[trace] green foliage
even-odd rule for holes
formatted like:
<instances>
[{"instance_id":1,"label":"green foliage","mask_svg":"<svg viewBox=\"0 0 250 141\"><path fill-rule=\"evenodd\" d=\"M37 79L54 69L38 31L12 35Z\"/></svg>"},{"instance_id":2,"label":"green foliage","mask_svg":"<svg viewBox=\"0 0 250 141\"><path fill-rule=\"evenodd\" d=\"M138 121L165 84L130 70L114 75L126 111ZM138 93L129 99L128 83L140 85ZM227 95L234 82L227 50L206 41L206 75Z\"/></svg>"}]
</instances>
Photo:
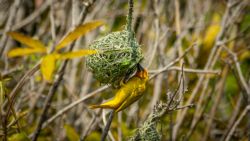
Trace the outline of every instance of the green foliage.
<instances>
[{"instance_id":1,"label":"green foliage","mask_svg":"<svg viewBox=\"0 0 250 141\"><path fill-rule=\"evenodd\" d=\"M238 90L238 86L237 81L233 75L229 75L226 79L225 90L226 94L231 95L232 95L236 94Z\"/></svg>"},{"instance_id":2,"label":"green foliage","mask_svg":"<svg viewBox=\"0 0 250 141\"><path fill-rule=\"evenodd\" d=\"M99 141L101 137L101 136L100 132L97 132L95 131L93 132L87 136L86 141Z\"/></svg>"},{"instance_id":3,"label":"green foliage","mask_svg":"<svg viewBox=\"0 0 250 141\"><path fill-rule=\"evenodd\" d=\"M65 132L66 130L66 135L69 140L70 141L79 141L80 138L78 134L72 126L65 124L64 126Z\"/></svg>"},{"instance_id":4,"label":"green foliage","mask_svg":"<svg viewBox=\"0 0 250 141\"><path fill-rule=\"evenodd\" d=\"M249 13L245 16L244 17L244 18L242 22L240 24L240 30L243 31L247 29L248 29L249 32L250 28L249 30L250 22L250 14Z\"/></svg>"},{"instance_id":5,"label":"green foliage","mask_svg":"<svg viewBox=\"0 0 250 141\"><path fill-rule=\"evenodd\" d=\"M22 132L22 133L13 134L12 136L7 139L10 141L30 141L30 140L26 134Z\"/></svg>"}]
</instances>

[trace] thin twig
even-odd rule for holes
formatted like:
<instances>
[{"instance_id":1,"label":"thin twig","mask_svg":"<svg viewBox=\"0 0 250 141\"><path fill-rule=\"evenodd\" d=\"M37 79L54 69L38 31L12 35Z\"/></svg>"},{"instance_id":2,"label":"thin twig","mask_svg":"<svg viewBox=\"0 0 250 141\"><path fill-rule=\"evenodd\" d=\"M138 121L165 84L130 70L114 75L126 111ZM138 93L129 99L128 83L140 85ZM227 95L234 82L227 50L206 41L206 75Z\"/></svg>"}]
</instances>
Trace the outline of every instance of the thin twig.
<instances>
[{"instance_id":1,"label":"thin twig","mask_svg":"<svg viewBox=\"0 0 250 141\"><path fill-rule=\"evenodd\" d=\"M155 38L153 48L154 49L150 50L150 54L147 66L146 68L149 68L151 65L156 54L157 50L157 49L159 45L160 39L159 41L160 35L160 27L159 27L160 25L157 13L156 15L154 20L155 34ZM158 12L154 12L156 13Z\"/></svg>"},{"instance_id":2,"label":"thin twig","mask_svg":"<svg viewBox=\"0 0 250 141\"><path fill-rule=\"evenodd\" d=\"M3 141L7 141L8 132L7 123L8 125L8 120L7 119L9 118L6 117L6 113L2 113L1 118L2 116L1 120L3 133L3 139L2 137Z\"/></svg>"},{"instance_id":3,"label":"thin twig","mask_svg":"<svg viewBox=\"0 0 250 141\"><path fill-rule=\"evenodd\" d=\"M60 84L63 79L63 75L64 77L66 67L69 61L68 59L63 62L62 66L58 72L58 76L56 80L54 82L49 91L48 95L46 99L45 104L43 108L42 113L38 121L38 124L36 128L32 137L32 141L36 141L42 129L43 124L46 120L48 111L50 107L53 97L55 94ZM69 48L69 51L72 51L74 47L75 43L75 42L71 44ZM87 13L87 9L92 5L89 5L88 8L84 9L86 10L85 13L86 11ZM78 26L82 21L77 24Z\"/></svg>"},{"instance_id":4,"label":"thin twig","mask_svg":"<svg viewBox=\"0 0 250 141\"><path fill-rule=\"evenodd\" d=\"M9 116L10 107L12 107L9 105L13 105L18 93L25 83L33 74L39 70L39 68L40 62L37 63L37 64L26 73L24 75L18 82L14 88L10 93L9 96L10 94L10 100L12 101L8 102L6 101L3 105L4 109L7 105L8 107L8 111L6 112L8 112L7 116ZM4 110L3 108L2 110Z\"/></svg>"},{"instance_id":5,"label":"thin twig","mask_svg":"<svg viewBox=\"0 0 250 141\"><path fill-rule=\"evenodd\" d=\"M179 56L179 57L172 61L166 66L161 69L158 70L158 72L152 75L151 75L149 79L151 79L155 77L159 74L163 72L168 71L169 68L181 60L195 45L196 47L196 44L194 44L192 45L185 50L182 55Z\"/></svg>"},{"instance_id":6,"label":"thin twig","mask_svg":"<svg viewBox=\"0 0 250 141\"><path fill-rule=\"evenodd\" d=\"M5 33L14 28L12 26L16 18L17 12L18 8L20 4L20 0L15 0L15 1L11 7L10 10L10 14L7 22L4 28L4 31ZM8 37L6 34L3 34L2 38L1 36L0 45L1 49L0 50L0 57L2 56L6 47L6 44Z\"/></svg>"},{"instance_id":7,"label":"thin twig","mask_svg":"<svg viewBox=\"0 0 250 141\"><path fill-rule=\"evenodd\" d=\"M18 117L10 123L9 123L7 127L9 128L15 124L17 124L19 120L27 115L27 113L23 114Z\"/></svg>"},{"instance_id":8,"label":"thin twig","mask_svg":"<svg viewBox=\"0 0 250 141\"><path fill-rule=\"evenodd\" d=\"M92 129L93 131L93 127L94 127L97 120L100 114L101 110L100 108L97 112L97 114L94 113L92 118L88 125L86 127L83 134L81 135L80 140L80 141L84 141L89 133L91 132Z\"/></svg>"},{"instance_id":9,"label":"thin twig","mask_svg":"<svg viewBox=\"0 0 250 141\"><path fill-rule=\"evenodd\" d=\"M74 107L86 100L96 95L96 94L101 92L109 88L111 86L106 86L108 85L101 87L94 91L88 94L86 94L86 96L81 98L78 100L74 102L63 108L50 118L44 122L42 129L43 128L44 128L52 122L57 118L59 117Z\"/></svg>"},{"instance_id":10,"label":"thin twig","mask_svg":"<svg viewBox=\"0 0 250 141\"><path fill-rule=\"evenodd\" d=\"M243 74L241 70L240 65L238 61L237 55L229 49L224 45L221 47L228 52L233 58L233 62L234 61L237 73L238 73L239 79L244 89L248 96L249 99L250 97L250 88L247 83L243 76Z\"/></svg>"},{"instance_id":11,"label":"thin twig","mask_svg":"<svg viewBox=\"0 0 250 141\"><path fill-rule=\"evenodd\" d=\"M132 32L132 27L133 13L133 4L134 4L133 0L129 0L129 4L128 2L129 6L129 11L127 17L127 25L126 26L128 27L126 27L129 32Z\"/></svg>"},{"instance_id":12,"label":"thin twig","mask_svg":"<svg viewBox=\"0 0 250 141\"><path fill-rule=\"evenodd\" d=\"M208 60L205 66L205 69L213 68L214 65L217 60L220 53L220 47L221 43L230 24L234 23L235 22L235 18L233 19L231 18L230 13L234 12L232 9L232 1L228 1L227 8L223 17L223 19L221 23L221 29L218 35L217 35L215 43L209 55ZM206 76L201 76L198 81L191 95L186 103L187 104L188 104L192 103L199 90L203 83L203 90L201 95L204 95L204 93L207 88L209 80L208 77L206 80L205 77ZM187 114L187 109L185 109L181 112L183 113L179 116L178 115L177 121L174 128L176 134L174 135L177 135L177 133L183 122L185 117ZM204 98L200 97L201 100ZM229 19L233 21L228 21ZM204 78L205 80L205 82L204 83ZM199 107L198 105L197 107Z\"/></svg>"},{"instance_id":13,"label":"thin twig","mask_svg":"<svg viewBox=\"0 0 250 141\"><path fill-rule=\"evenodd\" d=\"M101 137L101 141L105 141L106 137L108 134L112 121L114 116L115 110L112 110L110 113L109 118L106 125L104 129Z\"/></svg>"},{"instance_id":14,"label":"thin twig","mask_svg":"<svg viewBox=\"0 0 250 141\"><path fill-rule=\"evenodd\" d=\"M190 139L191 135L192 135L196 128L199 122L202 118L202 116L205 112L205 111L209 105L209 103L213 93L215 92L215 87L217 83L216 84L217 80L217 78L212 87L212 90L209 92L207 92L206 100L204 104L202 106L199 112L197 113L199 114L194 115L190 128L185 139L185 141L191 140Z\"/></svg>"},{"instance_id":15,"label":"thin twig","mask_svg":"<svg viewBox=\"0 0 250 141\"><path fill-rule=\"evenodd\" d=\"M47 114L48 110L50 107L52 100L52 99L58 88L61 81L62 81L66 66L67 66L68 60L66 60L63 64L60 70L59 71L59 75L58 77L54 82L49 91L48 95L46 99L45 104L43 108L42 113L38 121L38 124L34 133L34 136L32 137L32 141L36 141L39 135L42 128L42 125L46 119ZM72 44L72 46L71 49L73 46Z\"/></svg>"},{"instance_id":16,"label":"thin twig","mask_svg":"<svg viewBox=\"0 0 250 141\"><path fill-rule=\"evenodd\" d=\"M220 141L225 141L225 140L228 135L228 134L233 126L234 123L241 109L240 109L242 104L243 96L240 96L237 101L237 103L234 109L233 108L233 113L227 125L227 128L224 134L223 135L223 136Z\"/></svg>"},{"instance_id":17,"label":"thin twig","mask_svg":"<svg viewBox=\"0 0 250 141\"><path fill-rule=\"evenodd\" d=\"M247 113L248 112L250 111L250 105L246 106L248 107L245 107L244 111L243 111L238 119L234 124L229 132L228 136L226 137L225 141L229 141L234 132L236 128L240 123L241 121Z\"/></svg>"},{"instance_id":18,"label":"thin twig","mask_svg":"<svg viewBox=\"0 0 250 141\"><path fill-rule=\"evenodd\" d=\"M214 102L211 110L209 114L211 118L209 118L207 124L203 138L203 141L207 141L212 125L214 117L215 117L216 111L218 107L222 97L224 91L224 87L228 73L229 68L227 64L223 70L222 78L221 79L218 85L218 90L215 90L219 93L216 94Z\"/></svg>"},{"instance_id":19,"label":"thin twig","mask_svg":"<svg viewBox=\"0 0 250 141\"><path fill-rule=\"evenodd\" d=\"M242 71L240 67L240 65L238 61L237 55L232 51L229 49L224 45L221 47L228 52L233 58L234 63L236 68L236 71L240 81L241 86L245 92L244 94L244 92L242 93L244 97L248 98L247 99L247 105L250 105L250 88L248 84L247 83L247 82L244 77ZM248 130L248 137L250 140L250 119L248 119L248 126L247 124ZM248 118L250 118L250 111L248 111ZM247 93L247 97L246 95ZM230 135L230 132L229 133ZM227 141L227 138L226 139Z\"/></svg>"},{"instance_id":20,"label":"thin twig","mask_svg":"<svg viewBox=\"0 0 250 141\"><path fill-rule=\"evenodd\" d=\"M30 23L35 19L40 16L43 12L45 12L49 6L50 0L46 0L42 6L37 9L31 14L27 17L21 21L17 23L14 25L13 24L12 30L17 30ZM0 34L4 33L2 32L4 31L0 31Z\"/></svg>"},{"instance_id":21,"label":"thin twig","mask_svg":"<svg viewBox=\"0 0 250 141\"><path fill-rule=\"evenodd\" d=\"M18 119L16 112L12 104L9 105L10 110L8 111L11 111L15 121L17 122L15 122L17 126L17 130L20 134L21 130L21 127L19 122ZM11 101L10 97L7 93L5 96L7 97L9 103ZM8 114L9 114L11 113L7 112L7 116L6 116L8 119Z\"/></svg>"},{"instance_id":22,"label":"thin twig","mask_svg":"<svg viewBox=\"0 0 250 141\"><path fill-rule=\"evenodd\" d=\"M209 70L195 69L187 68L183 68L183 71L186 73L190 73L205 74L213 74L218 75L222 72L221 71L217 70ZM171 67L167 70L170 71L182 71L181 67L175 66ZM157 73L160 71L158 70L149 70L149 73Z\"/></svg>"},{"instance_id":23,"label":"thin twig","mask_svg":"<svg viewBox=\"0 0 250 141\"><path fill-rule=\"evenodd\" d=\"M185 108L191 108L195 106L194 104L190 104L188 105L177 107L174 109L172 110L181 110Z\"/></svg>"},{"instance_id":24,"label":"thin twig","mask_svg":"<svg viewBox=\"0 0 250 141\"><path fill-rule=\"evenodd\" d=\"M50 16L49 14L50 18L51 30L52 41L55 41L56 37L55 26L54 14L55 10L54 12L53 0L51 0L50 5ZM54 50L53 48L52 50Z\"/></svg>"},{"instance_id":25,"label":"thin twig","mask_svg":"<svg viewBox=\"0 0 250 141\"><path fill-rule=\"evenodd\" d=\"M122 111L117 114L118 116L118 126L117 130L118 134L118 141L122 141Z\"/></svg>"},{"instance_id":26,"label":"thin twig","mask_svg":"<svg viewBox=\"0 0 250 141\"><path fill-rule=\"evenodd\" d=\"M106 110L102 110L102 117L103 125L98 125L103 129L104 129L106 124L108 123L106 116L107 115ZM116 141L114 137L114 136L110 130L109 129L107 137L108 136L110 137L108 138L112 141ZM108 120L109 120L109 119L108 118Z\"/></svg>"}]
</instances>

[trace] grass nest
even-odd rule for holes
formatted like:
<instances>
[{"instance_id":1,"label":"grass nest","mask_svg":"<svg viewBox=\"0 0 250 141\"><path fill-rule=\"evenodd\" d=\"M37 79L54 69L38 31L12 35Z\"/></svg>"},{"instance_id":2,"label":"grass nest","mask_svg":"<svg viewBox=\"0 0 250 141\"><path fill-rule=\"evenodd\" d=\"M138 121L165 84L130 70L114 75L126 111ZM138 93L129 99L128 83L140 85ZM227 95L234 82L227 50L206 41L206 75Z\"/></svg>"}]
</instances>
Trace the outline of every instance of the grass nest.
<instances>
[{"instance_id":1,"label":"grass nest","mask_svg":"<svg viewBox=\"0 0 250 141\"><path fill-rule=\"evenodd\" d=\"M95 54L96 55L91 55L86 58L86 64L89 69L93 72L95 78L104 84L110 84L114 87L119 87L120 85L121 80L123 80L125 76L129 74L134 72L136 69L136 64L138 64L143 58L142 52L140 47L132 33L126 30L122 30L124 31L117 32L113 32L97 40L95 40L91 45L90 43L89 49L93 49L98 50L99 53Z\"/></svg>"}]
</instances>

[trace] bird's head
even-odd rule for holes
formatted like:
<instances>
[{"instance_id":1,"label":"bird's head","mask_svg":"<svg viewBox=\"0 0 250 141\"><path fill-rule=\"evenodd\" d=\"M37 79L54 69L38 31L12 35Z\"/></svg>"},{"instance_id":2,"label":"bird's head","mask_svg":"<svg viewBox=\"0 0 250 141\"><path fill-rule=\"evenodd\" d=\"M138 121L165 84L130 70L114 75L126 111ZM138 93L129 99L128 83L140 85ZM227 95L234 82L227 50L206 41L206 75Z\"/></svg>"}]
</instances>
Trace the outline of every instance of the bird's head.
<instances>
[{"instance_id":1,"label":"bird's head","mask_svg":"<svg viewBox=\"0 0 250 141\"><path fill-rule=\"evenodd\" d=\"M135 76L140 78L143 79L148 79L148 74L147 70L143 68L139 63L137 66L137 71L135 75Z\"/></svg>"}]
</instances>

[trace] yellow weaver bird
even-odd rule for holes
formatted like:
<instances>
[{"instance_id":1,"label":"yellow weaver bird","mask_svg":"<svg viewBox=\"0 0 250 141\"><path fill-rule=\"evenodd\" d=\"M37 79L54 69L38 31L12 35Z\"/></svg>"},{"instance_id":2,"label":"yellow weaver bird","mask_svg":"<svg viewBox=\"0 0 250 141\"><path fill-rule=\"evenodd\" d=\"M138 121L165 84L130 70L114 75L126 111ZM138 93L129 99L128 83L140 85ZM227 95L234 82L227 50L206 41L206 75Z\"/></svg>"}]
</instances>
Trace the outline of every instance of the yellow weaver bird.
<instances>
[{"instance_id":1,"label":"yellow weaver bird","mask_svg":"<svg viewBox=\"0 0 250 141\"><path fill-rule=\"evenodd\" d=\"M146 88L146 84L148 80L148 72L142 67L141 67L139 63L137 66L137 71L135 75L131 78L130 78L126 84L122 85L120 89L117 92L114 98L111 100L99 105L93 105L89 107L93 109L96 108L101 108L114 109L116 113L126 108L139 99L143 94Z\"/></svg>"}]
</instances>

